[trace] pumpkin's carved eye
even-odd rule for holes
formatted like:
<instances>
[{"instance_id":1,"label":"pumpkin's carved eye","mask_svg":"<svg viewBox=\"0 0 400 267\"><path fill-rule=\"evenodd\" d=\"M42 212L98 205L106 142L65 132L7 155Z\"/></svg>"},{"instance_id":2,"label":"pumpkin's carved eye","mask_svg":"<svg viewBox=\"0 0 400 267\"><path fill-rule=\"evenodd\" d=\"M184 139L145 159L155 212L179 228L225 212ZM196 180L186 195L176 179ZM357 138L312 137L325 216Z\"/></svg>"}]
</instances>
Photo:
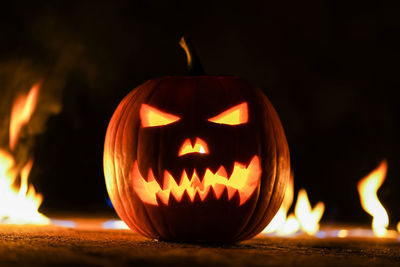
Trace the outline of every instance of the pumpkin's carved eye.
<instances>
[{"instance_id":1,"label":"pumpkin's carved eye","mask_svg":"<svg viewBox=\"0 0 400 267\"><path fill-rule=\"evenodd\" d=\"M221 113L216 116L209 119L208 120L208 121L219 124L234 125L244 124L248 122L248 107L246 102L244 102L231 108Z\"/></svg>"},{"instance_id":2,"label":"pumpkin's carved eye","mask_svg":"<svg viewBox=\"0 0 400 267\"><path fill-rule=\"evenodd\" d=\"M180 120L180 117L159 110L151 106L146 104L142 104L140 110L140 116L142 127L151 127L162 126L166 125L171 124Z\"/></svg>"}]
</instances>

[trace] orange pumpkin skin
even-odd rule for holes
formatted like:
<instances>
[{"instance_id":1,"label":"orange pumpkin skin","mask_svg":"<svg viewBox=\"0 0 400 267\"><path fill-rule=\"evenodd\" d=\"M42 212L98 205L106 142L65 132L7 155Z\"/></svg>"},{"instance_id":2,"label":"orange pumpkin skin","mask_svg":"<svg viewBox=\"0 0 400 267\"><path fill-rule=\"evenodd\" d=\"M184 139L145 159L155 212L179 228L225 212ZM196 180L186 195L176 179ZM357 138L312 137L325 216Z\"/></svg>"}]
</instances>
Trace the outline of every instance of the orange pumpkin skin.
<instances>
[{"instance_id":1,"label":"orange pumpkin skin","mask_svg":"<svg viewBox=\"0 0 400 267\"><path fill-rule=\"evenodd\" d=\"M111 119L106 134L104 152L104 171L108 193L119 217L132 229L149 238L173 241L206 242L234 242L249 239L263 230L272 219L278 210L282 201L290 173L289 151L284 131L276 111L261 90L241 78L233 76L166 76L145 82L129 93L118 106ZM240 184L242 178L239 174L239 170L249 169L253 163L259 165L257 175L249 185L239 185L246 189L247 193L239 189L232 189L229 179L235 176ZM188 189L182 193L173 193L168 188L174 178L177 188L183 186L186 172L192 188L195 180L198 185L190 193ZM241 117L235 111L229 114L224 111L241 103L246 103L246 117ZM146 107L151 107L162 116L169 114L162 122L154 120L159 115L149 118L144 112ZM206 186L215 177L226 181L229 185ZM237 121L227 125L223 120L213 119L218 114L228 119L234 117ZM197 146L197 140L202 141L200 152L190 151ZM158 194L151 191L149 185L156 185ZM181 154L185 141L189 152ZM218 176L222 165L227 173ZM166 182L168 176L172 181ZM206 173L211 174L206 178Z\"/></svg>"}]
</instances>

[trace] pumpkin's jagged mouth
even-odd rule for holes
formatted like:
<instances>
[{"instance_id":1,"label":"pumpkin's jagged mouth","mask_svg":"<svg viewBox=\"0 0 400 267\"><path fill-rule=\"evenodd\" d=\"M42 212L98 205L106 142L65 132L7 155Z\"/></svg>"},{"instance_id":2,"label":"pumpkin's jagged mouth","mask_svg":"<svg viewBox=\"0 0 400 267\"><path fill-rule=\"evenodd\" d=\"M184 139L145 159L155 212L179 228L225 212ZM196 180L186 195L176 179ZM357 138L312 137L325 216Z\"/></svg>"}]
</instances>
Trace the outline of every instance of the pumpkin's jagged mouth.
<instances>
[{"instance_id":1,"label":"pumpkin's jagged mouth","mask_svg":"<svg viewBox=\"0 0 400 267\"><path fill-rule=\"evenodd\" d=\"M173 176L167 171L164 172L164 183L162 187L155 179L152 171L150 168L147 181L142 176L139 170L137 161L135 161L132 169L131 176L134 189L141 200L145 203L158 206L158 200L164 204L168 205L171 193L178 203L181 201L185 191L193 203L197 194L203 202L207 197L212 189L217 199L221 199L220 198L226 188L229 201L233 198L235 194L239 195L240 201L239 205L243 205L250 197L259 184L261 173L260 161L258 156L254 156L247 167L243 164L235 162L232 173L229 178L223 165L214 174L210 169L206 169L203 179L199 179L197 172L194 170L192 177L189 178L185 170L182 173L182 175L179 186L176 182Z\"/></svg>"}]
</instances>

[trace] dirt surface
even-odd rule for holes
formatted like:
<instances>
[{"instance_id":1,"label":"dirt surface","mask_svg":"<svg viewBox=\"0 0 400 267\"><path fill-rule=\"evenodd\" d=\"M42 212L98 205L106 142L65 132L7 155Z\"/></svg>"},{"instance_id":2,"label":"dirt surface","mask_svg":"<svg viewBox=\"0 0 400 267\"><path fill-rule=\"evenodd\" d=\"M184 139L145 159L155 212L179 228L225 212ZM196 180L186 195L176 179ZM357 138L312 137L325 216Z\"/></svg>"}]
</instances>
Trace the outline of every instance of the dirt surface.
<instances>
[{"instance_id":1,"label":"dirt surface","mask_svg":"<svg viewBox=\"0 0 400 267\"><path fill-rule=\"evenodd\" d=\"M94 230L90 227L76 229L51 226L14 226L0 225L0 266L46 266L50 265L63 266L77 265L98 266L230 266L400 266L400 242L395 240L367 238L349 238L345 239L333 238L320 239L309 237L286 238L268 237L260 236L251 240L231 245L207 245L170 243L147 239L129 230Z\"/></svg>"}]
</instances>

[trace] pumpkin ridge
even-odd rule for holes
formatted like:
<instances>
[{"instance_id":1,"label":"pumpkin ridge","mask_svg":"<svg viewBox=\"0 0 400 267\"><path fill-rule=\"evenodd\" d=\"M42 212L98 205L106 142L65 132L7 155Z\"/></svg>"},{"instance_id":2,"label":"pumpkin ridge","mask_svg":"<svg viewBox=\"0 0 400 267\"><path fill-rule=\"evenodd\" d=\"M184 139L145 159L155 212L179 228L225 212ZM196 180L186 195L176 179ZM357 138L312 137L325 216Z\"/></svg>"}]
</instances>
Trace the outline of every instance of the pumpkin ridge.
<instances>
[{"instance_id":1,"label":"pumpkin ridge","mask_svg":"<svg viewBox=\"0 0 400 267\"><path fill-rule=\"evenodd\" d=\"M272 176L273 182L273 187L270 195L268 199L268 203L263 203L260 199L257 203L257 206L254 212L258 209L259 209L259 205L263 204L268 206L261 215L256 216L258 217L251 217L251 220L249 220L249 227L251 227L246 233L242 233L238 238L238 240L245 240L254 236L259 233L255 230L257 229L257 225L261 223L265 219L268 214L271 201L273 198L277 177L278 179L277 172L277 168L278 163L277 159L276 138L275 132L271 130L271 138L273 139L274 149L274 163L275 161L274 168L274 175ZM265 107L267 109L269 108L268 103L267 104L263 98L261 98L262 100L260 101ZM269 120L270 119L269 112L267 116ZM264 182L266 181L261 181ZM272 219L271 217L270 220Z\"/></svg>"},{"instance_id":2,"label":"pumpkin ridge","mask_svg":"<svg viewBox=\"0 0 400 267\"><path fill-rule=\"evenodd\" d=\"M115 205L117 213L121 213L122 212L122 216L118 214L121 218L125 218L130 222L129 225L139 232L145 235L147 235L147 233L142 231L139 227L137 227L135 223L127 216L127 212L124 206L120 196L119 194L113 194L113 196L117 198L117 205L120 206L122 209L122 211L116 206ZM120 192L119 185L117 181L115 180L117 179L116 174L116 162L115 153L117 145L116 140L116 138L111 139L113 142L112 146L114 147L113 152L112 159L112 163L114 167L112 178L114 182L117 192ZM111 118L112 125L110 122L110 126L114 126L113 129L114 134L115 132L115 136L117 136L118 130L122 122L123 116L118 117L114 115L112 119ZM130 99L138 93L134 91L134 92L126 97L121 103L123 103L120 107L119 113L123 113L123 115L126 111L127 102L129 102L128 99ZM112 138L113 137L111 136L108 138Z\"/></svg>"},{"instance_id":3,"label":"pumpkin ridge","mask_svg":"<svg viewBox=\"0 0 400 267\"><path fill-rule=\"evenodd\" d=\"M123 114L122 115L123 122L121 126L120 125L119 130L122 129L122 132L125 132L126 128L129 124L129 111L136 100L133 95L127 104ZM142 211L146 216L149 226L150 227L146 229L140 228L142 232L146 232L146 236L152 236L152 233L157 233L154 226L151 224L150 220L147 215L145 208L143 206ZM126 186L126 181L124 180L125 184L124 188L126 188L126 190L122 193L129 196L132 194L129 186ZM127 207L123 206L125 210L126 209L131 210L135 209L135 208L131 202L125 203L128 205ZM137 221L137 218L128 216L128 218L127 219L131 221L136 225ZM138 97L143 97L143 90L138 90L135 96ZM121 141L120 146L122 147L124 145ZM121 148L121 152L123 152L123 149ZM143 88L139 88L137 89L141 89Z\"/></svg>"},{"instance_id":4,"label":"pumpkin ridge","mask_svg":"<svg viewBox=\"0 0 400 267\"><path fill-rule=\"evenodd\" d=\"M153 223L153 219L152 221L150 213L149 211L146 206L146 205L141 204L142 207L148 223L153 230L153 232L156 236L160 237L161 235L157 228ZM154 94L157 89L161 83L161 80L157 80L156 84L152 87L148 95L145 98L147 103L149 101ZM137 135L137 139L136 143L138 144L139 142L139 132L141 128L139 128L138 127L136 137ZM137 159L138 157L138 153L137 151L139 146L137 145L136 156ZM131 190L136 194L133 189L131 185L129 188L129 190ZM140 89L144 90L147 87L141 87ZM151 237L151 236L152 235L148 236ZM139 171L140 173L140 168Z\"/></svg>"},{"instance_id":5,"label":"pumpkin ridge","mask_svg":"<svg viewBox=\"0 0 400 267\"><path fill-rule=\"evenodd\" d=\"M280 205L283 200L284 194L284 188L278 191L280 184L286 185L285 181L279 181L282 180L287 180L284 173L279 172L278 168L280 165L280 159L286 154L285 151L280 151L277 148L278 143L277 140L278 136L277 131L281 130L280 136L284 135L283 136L284 140L286 138L284 134L283 127L280 121L277 121L278 116L271 116L271 119L275 121L279 126L280 124L280 129L272 128L272 133L274 137L275 143L274 141L275 151L275 159L276 163L275 166L276 170L275 175L275 180L273 190L271 194L270 200L268 205L271 206L272 202L274 204L272 201L276 200L276 196L277 192L281 193L280 200L277 201L278 205L274 205L275 209L279 209ZM268 223L262 223L262 220L255 224L253 228L243 239L247 239L253 237L263 230L268 224L272 219L276 212L272 214L272 216L268 216L268 213L272 213L270 209L266 209L264 216L260 217L265 219L266 218L271 217ZM266 99L267 103L268 103L267 107L270 113L276 113L271 103ZM287 142L286 147L282 150L287 150ZM263 98L266 98L264 95ZM288 159L283 160L287 161Z\"/></svg>"}]
</instances>

